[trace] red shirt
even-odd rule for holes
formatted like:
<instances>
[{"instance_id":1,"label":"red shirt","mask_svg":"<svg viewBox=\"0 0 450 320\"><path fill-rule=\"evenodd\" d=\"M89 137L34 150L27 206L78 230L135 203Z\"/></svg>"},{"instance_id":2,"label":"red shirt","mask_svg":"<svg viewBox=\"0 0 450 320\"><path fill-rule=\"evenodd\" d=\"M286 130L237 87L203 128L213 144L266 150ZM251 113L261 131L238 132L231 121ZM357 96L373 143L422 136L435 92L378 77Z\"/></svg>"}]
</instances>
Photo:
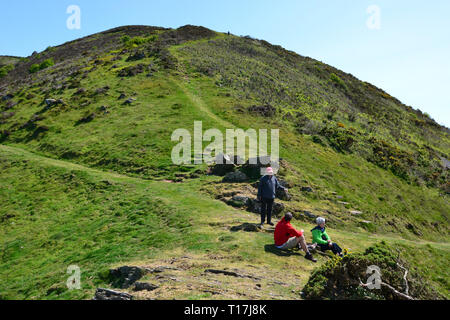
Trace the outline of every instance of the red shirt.
<instances>
[{"instance_id":1,"label":"red shirt","mask_svg":"<svg viewBox=\"0 0 450 320\"><path fill-rule=\"evenodd\" d=\"M298 237L302 236L302 232L295 229L290 223L286 221L284 217L277 224L275 229L274 236L275 244L276 246L280 246L284 244L289 238L294 237Z\"/></svg>"}]
</instances>

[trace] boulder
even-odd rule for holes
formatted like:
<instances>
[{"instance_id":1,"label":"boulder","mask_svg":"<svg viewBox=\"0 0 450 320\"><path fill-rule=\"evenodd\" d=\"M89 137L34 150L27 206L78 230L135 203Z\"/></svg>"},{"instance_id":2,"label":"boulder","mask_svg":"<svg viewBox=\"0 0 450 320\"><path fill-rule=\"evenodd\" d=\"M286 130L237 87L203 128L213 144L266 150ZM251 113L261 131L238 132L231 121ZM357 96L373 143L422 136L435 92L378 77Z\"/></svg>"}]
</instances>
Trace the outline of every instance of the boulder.
<instances>
[{"instance_id":1,"label":"boulder","mask_svg":"<svg viewBox=\"0 0 450 320\"><path fill-rule=\"evenodd\" d=\"M292 188L293 186L292 184L282 179L278 179L279 184L285 188Z\"/></svg>"},{"instance_id":2,"label":"boulder","mask_svg":"<svg viewBox=\"0 0 450 320\"><path fill-rule=\"evenodd\" d=\"M289 201L292 198L288 191L286 189L282 189L280 188L276 190L276 197L281 200L285 201Z\"/></svg>"},{"instance_id":3,"label":"boulder","mask_svg":"<svg viewBox=\"0 0 450 320\"><path fill-rule=\"evenodd\" d=\"M144 72L147 67L143 64L139 64L137 65L126 67L120 70L118 74L119 77L131 77Z\"/></svg>"},{"instance_id":4,"label":"boulder","mask_svg":"<svg viewBox=\"0 0 450 320\"><path fill-rule=\"evenodd\" d=\"M241 161L239 156L236 156L232 157L226 154L217 154L215 160L215 164L211 169L211 174L220 176L224 176L228 173L234 171L239 160L240 161Z\"/></svg>"},{"instance_id":5,"label":"boulder","mask_svg":"<svg viewBox=\"0 0 450 320\"><path fill-rule=\"evenodd\" d=\"M308 186L305 186L301 188L301 191L304 192L312 192L313 190L312 188Z\"/></svg>"},{"instance_id":6,"label":"boulder","mask_svg":"<svg viewBox=\"0 0 450 320\"><path fill-rule=\"evenodd\" d=\"M133 103L133 102L137 100L134 98L130 98L128 99L123 103L129 105Z\"/></svg>"},{"instance_id":7,"label":"boulder","mask_svg":"<svg viewBox=\"0 0 450 320\"><path fill-rule=\"evenodd\" d=\"M312 213L312 212L304 210L303 213L303 214L309 218L314 219L318 217Z\"/></svg>"},{"instance_id":8,"label":"boulder","mask_svg":"<svg viewBox=\"0 0 450 320\"><path fill-rule=\"evenodd\" d=\"M53 99L45 99L44 101L47 106L51 106L57 103L57 100Z\"/></svg>"},{"instance_id":9,"label":"boulder","mask_svg":"<svg viewBox=\"0 0 450 320\"><path fill-rule=\"evenodd\" d=\"M359 215L363 214L361 211L353 210L349 212L353 215Z\"/></svg>"},{"instance_id":10,"label":"boulder","mask_svg":"<svg viewBox=\"0 0 450 320\"><path fill-rule=\"evenodd\" d=\"M129 287L143 276L144 276L147 271L143 268L132 266L123 266L116 269L110 269L110 276L111 282L114 287L118 287L123 289Z\"/></svg>"},{"instance_id":11,"label":"boulder","mask_svg":"<svg viewBox=\"0 0 450 320\"><path fill-rule=\"evenodd\" d=\"M270 156L259 156L261 157L251 158L242 166L242 170L248 177L253 178L258 178L265 174L265 172L261 172L261 169L264 168L271 166L275 169L279 169L279 163L277 162L273 162L273 161Z\"/></svg>"},{"instance_id":12,"label":"boulder","mask_svg":"<svg viewBox=\"0 0 450 320\"><path fill-rule=\"evenodd\" d=\"M237 183L246 181L247 179L247 177L243 172L239 171L234 171L236 172L231 172L227 173L223 179L223 182L233 183Z\"/></svg>"},{"instance_id":13,"label":"boulder","mask_svg":"<svg viewBox=\"0 0 450 320\"><path fill-rule=\"evenodd\" d=\"M136 52L132 55L129 56L126 61L128 62L129 61L135 61L144 59L146 56L146 54L142 51L138 51Z\"/></svg>"},{"instance_id":14,"label":"boulder","mask_svg":"<svg viewBox=\"0 0 450 320\"><path fill-rule=\"evenodd\" d=\"M248 202L249 202L249 198L244 196L233 196L232 199L228 200L227 203L229 205L240 208L243 207L247 206Z\"/></svg>"}]
</instances>

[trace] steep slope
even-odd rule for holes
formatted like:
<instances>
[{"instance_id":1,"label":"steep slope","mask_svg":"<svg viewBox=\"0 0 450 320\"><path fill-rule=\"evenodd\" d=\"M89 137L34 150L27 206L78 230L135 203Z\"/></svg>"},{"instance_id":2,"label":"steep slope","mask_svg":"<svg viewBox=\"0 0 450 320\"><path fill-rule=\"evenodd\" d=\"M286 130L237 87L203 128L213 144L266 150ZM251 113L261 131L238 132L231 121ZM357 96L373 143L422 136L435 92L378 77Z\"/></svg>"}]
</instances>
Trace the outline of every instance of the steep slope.
<instances>
[{"instance_id":1,"label":"steep slope","mask_svg":"<svg viewBox=\"0 0 450 320\"><path fill-rule=\"evenodd\" d=\"M423 238L439 251L429 253L440 262L448 258L448 187L449 131L420 112L404 105L381 90L332 67L259 40L217 33L201 27L187 26L175 30L142 26L127 26L113 29L55 47L16 62L13 69L0 79L0 154L2 162L2 193L0 215L5 250L0 271L5 275L13 264L24 263L2 286L9 289L2 297L41 298L70 297L87 298L95 284L102 283L97 273L100 269L135 261L144 264L173 252L179 247L204 255L207 249L219 252L230 265L250 262L281 271L286 259L261 248L271 242L271 233L240 233L230 235L229 227L258 220L256 215L232 208L214 199L226 192L245 192L253 181L242 184L221 184L221 178L204 175L206 165L173 165L170 155L174 144L170 138L174 129L185 128L192 132L194 121L202 121L204 129L251 128L280 128L280 152L286 164L280 174L291 186L292 201L281 201L295 216L300 227L309 230L312 220L304 212L326 216L335 238L353 251L364 249L378 238L408 246L411 251L428 252ZM62 287L47 291L51 281L60 281L69 262L84 264L91 279L82 292L68 292ZM444 262L425 272L442 293L448 285L448 275L438 276ZM297 270L292 282L304 285L313 266L308 264ZM285 298L298 298L297 286L275 289ZM286 262L293 268L299 263L297 254ZM26 283L12 285L26 273ZM35 280L32 271L36 268L43 272ZM39 259L33 260L32 251L39 251ZM57 268L62 274L52 275L51 268ZM163 180L183 180L179 185ZM119 186L107 181L120 180ZM105 198L111 205L105 210ZM418 266L426 262L414 259ZM303 187L309 187L313 192L305 192ZM79 217L83 223L73 224ZM271 298L268 290L263 297Z\"/></svg>"}]
</instances>

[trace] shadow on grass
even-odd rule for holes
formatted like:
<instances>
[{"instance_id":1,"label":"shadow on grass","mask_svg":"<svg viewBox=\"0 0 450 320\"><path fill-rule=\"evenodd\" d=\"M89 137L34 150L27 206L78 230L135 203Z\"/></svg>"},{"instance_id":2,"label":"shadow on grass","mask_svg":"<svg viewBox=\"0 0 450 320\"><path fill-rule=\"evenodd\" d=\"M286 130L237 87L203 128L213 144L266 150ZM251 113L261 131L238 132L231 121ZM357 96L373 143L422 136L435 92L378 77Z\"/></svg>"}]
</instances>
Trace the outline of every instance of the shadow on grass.
<instances>
[{"instance_id":1,"label":"shadow on grass","mask_svg":"<svg viewBox=\"0 0 450 320\"><path fill-rule=\"evenodd\" d=\"M294 255L301 256L301 251L287 250L278 249L275 245L276 244L266 244L264 247L265 252L273 253L274 254L278 256L292 256Z\"/></svg>"}]
</instances>

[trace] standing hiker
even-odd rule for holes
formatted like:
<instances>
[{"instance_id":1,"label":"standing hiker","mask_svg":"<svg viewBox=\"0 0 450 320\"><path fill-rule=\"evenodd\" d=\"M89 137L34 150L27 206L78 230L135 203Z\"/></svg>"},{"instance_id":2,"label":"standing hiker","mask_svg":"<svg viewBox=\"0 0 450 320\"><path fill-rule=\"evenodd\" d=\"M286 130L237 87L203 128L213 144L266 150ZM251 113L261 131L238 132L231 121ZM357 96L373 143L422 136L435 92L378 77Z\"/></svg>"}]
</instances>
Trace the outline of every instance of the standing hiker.
<instances>
[{"instance_id":1,"label":"standing hiker","mask_svg":"<svg viewBox=\"0 0 450 320\"><path fill-rule=\"evenodd\" d=\"M290 223L293 217L292 213L289 212L285 214L283 219L278 222L275 229L274 236L275 244L277 248L283 250L287 250L295 248L303 249L306 253L305 258L314 262L318 261L312 256L312 255L309 251L303 234L303 230L297 231Z\"/></svg>"},{"instance_id":2,"label":"standing hiker","mask_svg":"<svg viewBox=\"0 0 450 320\"><path fill-rule=\"evenodd\" d=\"M317 226L311 230L312 232L313 239L313 243L317 243L321 250L323 252L327 250L332 250L333 253L338 255L342 257L343 256L342 251L342 250L337 244L332 242L325 229L325 218L319 217L316 220Z\"/></svg>"},{"instance_id":3,"label":"standing hiker","mask_svg":"<svg viewBox=\"0 0 450 320\"><path fill-rule=\"evenodd\" d=\"M271 167L266 168L266 175L261 178L258 187L258 191L257 198L261 203L261 222L260 226L263 227L266 217L267 213L267 223L272 226L275 225L271 221L272 209L275 197L276 197L276 190L279 188L283 189L287 191L287 189L280 185L277 179L274 175Z\"/></svg>"}]
</instances>

